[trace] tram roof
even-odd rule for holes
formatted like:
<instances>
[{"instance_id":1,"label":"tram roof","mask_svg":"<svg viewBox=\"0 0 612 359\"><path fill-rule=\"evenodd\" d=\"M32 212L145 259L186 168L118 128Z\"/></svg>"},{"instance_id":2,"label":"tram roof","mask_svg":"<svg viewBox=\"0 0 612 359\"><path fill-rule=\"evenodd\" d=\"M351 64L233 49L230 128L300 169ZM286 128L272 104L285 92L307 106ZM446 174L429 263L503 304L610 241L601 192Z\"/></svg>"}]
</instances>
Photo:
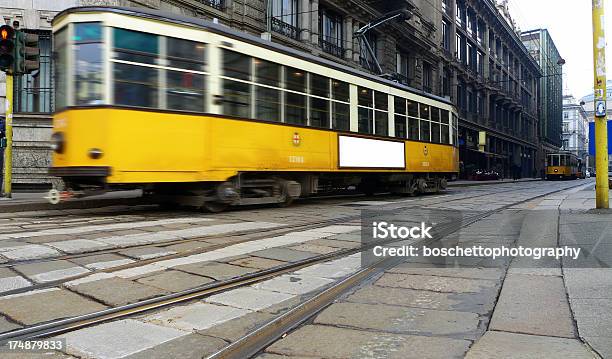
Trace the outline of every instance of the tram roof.
<instances>
[{"instance_id":1,"label":"tram roof","mask_svg":"<svg viewBox=\"0 0 612 359\"><path fill-rule=\"evenodd\" d=\"M207 20L189 17L164 11L142 8L119 7L109 6L84 6L82 7L74 7L61 11L53 20L54 24L59 18L73 13L94 12L109 12L126 15L135 16L174 23L187 26L194 26L234 38L272 50L276 51L315 63L381 83L410 92L414 94L445 103L452 106L452 102L445 98L427 93L423 91L371 74L325 59L276 43L264 40L256 36L235 30L223 25L217 24Z\"/></svg>"}]
</instances>

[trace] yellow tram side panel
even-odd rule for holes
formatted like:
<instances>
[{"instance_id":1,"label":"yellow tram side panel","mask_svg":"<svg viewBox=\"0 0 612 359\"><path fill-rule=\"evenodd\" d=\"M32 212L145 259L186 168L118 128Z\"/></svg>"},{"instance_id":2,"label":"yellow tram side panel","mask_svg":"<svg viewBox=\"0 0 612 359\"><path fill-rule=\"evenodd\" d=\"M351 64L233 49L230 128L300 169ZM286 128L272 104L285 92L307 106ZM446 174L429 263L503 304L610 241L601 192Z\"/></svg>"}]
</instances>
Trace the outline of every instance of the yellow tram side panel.
<instances>
[{"instance_id":1,"label":"yellow tram side panel","mask_svg":"<svg viewBox=\"0 0 612 359\"><path fill-rule=\"evenodd\" d=\"M573 171L573 168L570 166L549 166L548 165L546 174L549 175L556 175L571 176L576 174L577 172Z\"/></svg>"},{"instance_id":2,"label":"yellow tram side panel","mask_svg":"<svg viewBox=\"0 0 612 359\"><path fill-rule=\"evenodd\" d=\"M168 182L223 181L242 171L301 171L324 172L348 171L355 172L458 172L458 151L453 146L406 141L406 170L338 169L338 136L336 132L251 121L236 120L221 117L121 109L104 108L100 109L77 109L61 112L55 116L54 131L64 132L67 145L64 154L53 154L53 166L107 166L112 168L111 176L106 180L110 183L143 183ZM93 148L101 149L104 154L100 159L90 159L87 152ZM299 144L293 142L297 135Z\"/></svg>"}]
</instances>

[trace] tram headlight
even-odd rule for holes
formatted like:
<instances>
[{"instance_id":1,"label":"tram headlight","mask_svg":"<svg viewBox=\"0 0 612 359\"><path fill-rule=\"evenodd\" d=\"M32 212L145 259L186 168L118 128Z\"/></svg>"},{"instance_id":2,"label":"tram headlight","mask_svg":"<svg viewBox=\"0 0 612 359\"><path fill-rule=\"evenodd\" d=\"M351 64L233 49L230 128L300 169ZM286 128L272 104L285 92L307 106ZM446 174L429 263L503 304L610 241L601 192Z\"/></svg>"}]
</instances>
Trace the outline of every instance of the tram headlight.
<instances>
[{"instance_id":1,"label":"tram headlight","mask_svg":"<svg viewBox=\"0 0 612 359\"><path fill-rule=\"evenodd\" d=\"M98 159L102 157L103 155L103 151L97 148L93 148L89 150L88 154L90 158L94 159Z\"/></svg>"},{"instance_id":2,"label":"tram headlight","mask_svg":"<svg viewBox=\"0 0 612 359\"><path fill-rule=\"evenodd\" d=\"M64 136L62 132L56 132L52 134L51 139L51 149L57 153L60 154L64 152L65 144Z\"/></svg>"}]
</instances>

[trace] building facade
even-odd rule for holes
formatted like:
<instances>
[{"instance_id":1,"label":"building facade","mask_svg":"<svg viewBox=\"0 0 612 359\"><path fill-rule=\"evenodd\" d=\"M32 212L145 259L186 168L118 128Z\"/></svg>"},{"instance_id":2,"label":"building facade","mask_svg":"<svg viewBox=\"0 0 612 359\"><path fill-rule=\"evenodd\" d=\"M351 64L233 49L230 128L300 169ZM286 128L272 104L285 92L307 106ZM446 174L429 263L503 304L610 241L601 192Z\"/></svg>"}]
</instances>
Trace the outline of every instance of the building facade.
<instances>
[{"instance_id":1,"label":"building facade","mask_svg":"<svg viewBox=\"0 0 612 359\"><path fill-rule=\"evenodd\" d=\"M591 166L588 156L588 135L589 122L586 111L580 103L571 95L567 95L563 97L563 120L562 131L563 137L561 149L573 153L583 160L583 161L587 166Z\"/></svg>"},{"instance_id":2,"label":"building facade","mask_svg":"<svg viewBox=\"0 0 612 359\"><path fill-rule=\"evenodd\" d=\"M521 33L521 37L526 47L539 64L542 70L542 77L540 80L540 90L539 94L541 107L540 110L540 139L544 152L553 152L558 150L562 146L563 100L563 85L562 66L564 62L557 49L549 33L546 29L538 29Z\"/></svg>"},{"instance_id":3,"label":"building facade","mask_svg":"<svg viewBox=\"0 0 612 359\"><path fill-rule=\"evenodd\" d=\"M68 7L87 5L104 5L146 7L214 20L220 23L324 58L368 71L379 72L370 56L352 36L363 25L391 11L402 9L408 10L412 15L407 21L389 22L369 32L367 38L384 74L392 74L401 82L418 90L449 98L458 108L460 115L460 151L463 173L468 175L477 169L495 169L508 176L512 169L521 169L522 175L527 176L538 170L538 79L541 75L539 67L523 44L503 2L499 4L492 0L416 0L373 2L361 0L270 0L271 12L266 11L268 2L264 0L22 0L0 1L0 13L7 24L18 20L22 29L38 33L41 40L41 71L34 75L15 79L14 152L14 187L48 186L52 180L46 173L49 163L50 118L54 108L50 23L56 13ZM4 80L0 77L0 96L4 96Z\"/></svg>"}]
</instances>

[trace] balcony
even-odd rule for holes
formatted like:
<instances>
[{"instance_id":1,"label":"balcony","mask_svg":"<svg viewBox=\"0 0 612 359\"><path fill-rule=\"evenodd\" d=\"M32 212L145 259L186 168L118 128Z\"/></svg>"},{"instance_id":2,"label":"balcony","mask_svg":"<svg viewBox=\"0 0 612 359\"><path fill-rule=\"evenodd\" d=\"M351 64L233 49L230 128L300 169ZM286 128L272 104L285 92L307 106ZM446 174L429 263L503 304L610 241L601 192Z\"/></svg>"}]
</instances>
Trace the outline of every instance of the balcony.
<instances>
[{"instance_id":1,"label":"balcony","mask_svg":"<svg viewBox=\"0 0 612 359\"><path fill-rule=\"evenodd\" d=\"M218 10L223 11L225 6L225 1L223 0L198 0L196 1L205 5L209 6Z\"/></svg>"},{"instance_id":2,"label":"balcony","mask_svg":"<svg viewBox=\"0 0 612 359\"><path fill-rule=\"evenodd\" d=\"M272 18L272 31L293 39L298 40L300 31L297 27L287 23L281 20L276 18Z\"/></svg>"},{"instance_id":3,"label":"balcony","mask_svg":"<svg viewBox=\"0 0 612 359\"><path fill-rule=\"evenodd\" d=\"M323 51L337 57L342 58L344 57L344 48L333 43L325 40L321 37L319 37L319 45Z\"/></svg>"}]
</instances>

